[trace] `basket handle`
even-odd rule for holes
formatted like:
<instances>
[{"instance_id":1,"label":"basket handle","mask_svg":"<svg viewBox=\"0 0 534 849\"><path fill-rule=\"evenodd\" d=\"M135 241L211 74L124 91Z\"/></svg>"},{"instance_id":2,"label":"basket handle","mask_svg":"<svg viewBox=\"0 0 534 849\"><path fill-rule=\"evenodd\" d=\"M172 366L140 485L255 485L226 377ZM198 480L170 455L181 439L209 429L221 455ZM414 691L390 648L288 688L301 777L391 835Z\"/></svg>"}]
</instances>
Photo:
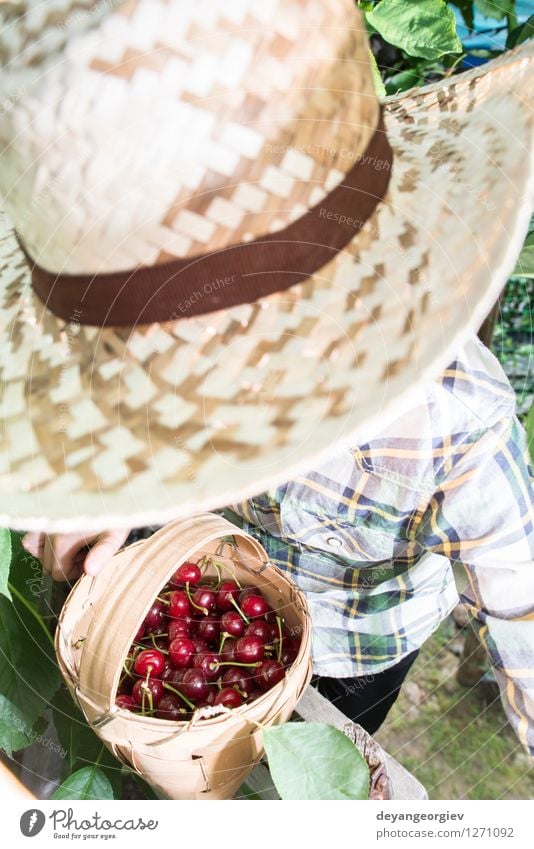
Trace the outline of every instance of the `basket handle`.
<instances>
[{"instance_id":1,"label":"basket handle","mask_svg":"<svg viewBox=\"0 0 534 849\"><path fill-rule=\"evenodd\" d=\"M196 551L222 537L231 536L240 540L236 551L243 565L253 574L259 574L270 565L267 554L255 539L220 516L208 513L173 522L165 526L142 544L134 547L130 557L128 548L109 562L96 578L85 576L82 580L92 580L91 590L95 591L101 581L106 583L105 593L95 592L96 599L94 613L86 634L72 635L71 638L85 638L79 669L79 686L86 698L101 708L102 714L98 719L101 723L116 711L114 700L120 674L132 641L158 591L169 579L179 564L194 556Z\"/></svg>"}]
</instances>

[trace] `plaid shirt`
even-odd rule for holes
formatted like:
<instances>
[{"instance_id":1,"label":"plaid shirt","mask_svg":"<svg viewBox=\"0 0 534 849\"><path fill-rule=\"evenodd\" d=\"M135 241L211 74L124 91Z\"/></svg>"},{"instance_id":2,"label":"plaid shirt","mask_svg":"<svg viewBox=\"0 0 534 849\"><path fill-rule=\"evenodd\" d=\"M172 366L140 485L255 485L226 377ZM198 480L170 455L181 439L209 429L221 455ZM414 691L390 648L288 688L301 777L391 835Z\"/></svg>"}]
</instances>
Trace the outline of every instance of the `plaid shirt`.
<instances>
[{"instance_id":1,"label":"plaid shirt","mask_svg":"<svg viewBox=\"0 0 534 849\"><path fill-rule=\"evenodd\" d=\"M343 448L311 472L227 510L227 517L259 539L276 565L289 574L307 595L314 627L313 646L314 668L318 674L343 678L378 673L422 645L459 600L451 564L463 564L469 582L460 597L469 609L478 634L489 652L509 719L522 743L534 754L534 494L529 471L524 433L515 415L515 396L497 360L477 339L471 339L451 366L422 391L411 409L366 442Z\"/></svg>"}]
</instances>

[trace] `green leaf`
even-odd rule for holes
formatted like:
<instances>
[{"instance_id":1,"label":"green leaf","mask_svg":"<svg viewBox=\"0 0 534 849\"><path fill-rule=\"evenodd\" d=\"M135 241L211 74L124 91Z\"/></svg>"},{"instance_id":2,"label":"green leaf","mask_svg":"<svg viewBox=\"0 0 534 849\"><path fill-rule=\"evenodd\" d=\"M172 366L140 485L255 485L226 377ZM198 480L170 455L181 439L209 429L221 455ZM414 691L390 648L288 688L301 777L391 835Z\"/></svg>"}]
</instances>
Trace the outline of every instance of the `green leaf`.
<instances>
[{"instance_id":1,"label":"green leaf","mask_svg":"<svg viewBox=\"0 0 534 849\"><path fill-rule=\"evenodd\" d=\"M101 753L102 743L90 727L85 718L72 699L66 687L61 687L56 694L52 702L54 723L59 740L63 748L68 754L68 763L71 772L84 766L88 763L94 763Z\"/></svg>"},{"instance_id":2,"label":"green leaf","mask_svg":"<svg viewBox=\"0 0 534 849\"><path fill-rule=\"evenodd\" d=\"M366 762L354 744L341 732L329 725L318 723L288 723L279 727L263 729L263 739L273 781L281 798L286 800L367 799L369 792L369 771Z\"/></svg>"},{"instance_id":3,"label":"green leaf","mask_svg":"<svg viewBox=\"0 0 534 849\"><path fill-rule=\"evenodd\" d=\"M32 744L34 738L32 725L27 719L24 713L14 704L5 697L0 694L0 741L1 747L10 758L13 753L21 750Z\"/></svg>"},{"instance_id":4,"label":"green leaf","mask_svg":"<svg viewBox=\"0 0 534 849\"><path fill-rule=\"evenodd\" d=\"M372 71L373 75L375 90L377 97L384 97L386 94L386 90L375 58L371 50L369 50L369 54Z\"/></svg>"},{"instance_id":5,"label":"green leaf","mask_svg":"<svg viewBox=\"0 0 534 849\"><path fill-rule=\"evenodd\" d=\"M511 276L534 277L534 233L530 233L526 239L514 270Z\"/></svg>"},{"instance_id":6,"label":"green leaf","mask_svg":"<svg viewBox=\"0 0 534 849\"><path fill-rule=\"evenodd\" d=\"M18 590L12 587L14 599L13 604L0 595L0 747L9 753L17 747L23 747L32 741L32 729L57 689L60 677L54 654L52 640L44 622L37 612Z\"/></svg>"},{"instance_id":7,"label":"green leaf","mask_svg":"<svg viewBox=\"0 0 534 849\"><path fill-rule=\"evenodd\" d=\"M90 767L85 767L75 772L60 785L54 793L51 798L55 800L110 800L114 798L112 786L104 773L96 764Z\"/></svg>"},{"instance_id":8,"label":"green leaf","mask_svg":"<svg viewBox=\"0 0 534 849\"><path fill-rule=\"evenodd\" d=\"M387 42L403 50L411 56L424 58L434 61L446 54L462 52L462 45L457 34L454 14L444 0L420 0L416 3L405 0L381 0L372 10L365 14L368 20Z\"/></svg>"},{"instance_id":9,"label":"green leaf","mask_svg":"<svg viewBox=\"0 0 534 849\"><path fill-rule=\"evenodd\" d=\"M501 20L510 14L514 14L515 8L515 0L474 0L476 6L483 16L496 20Z\"/></svg>"},{"instance_id":10,"label":"green leaf","mask_svg":"<svg viewBox=\"0 0 534 849\"><path fill-rule=\"evenodd\" d=\"M385 86L387 95L392 95L406 91L411 88L422 84L423 78L417 70L413 69L401 71L386 80L386 84Z\"/></svg>"},{"instance_id":11,"label":"green leaf","mask_svg":"<svg viewBox=\"0 0 534 849\"><path fill-rule=\"evenodd\" d=\"M508 35L506 42L506 48L510 49L524 42L530 38L534 37L534 14L520 25L511 30L511 31Z\"/></svg>"},{"instance_id":12,"label":"green leaf","mask_svg":"<svg viewBox=\"0 0 534 849\"><path fill-rule=\"evenodd\" d=\"M473 0L454 0L453 5L458 8L466 25L471 32L474 26L474 15Z\"/></svg>"},{"instance_id":13,"label":"green leaf","mask_svg":"<svg viewBox=\"0 0 534 849\"><path fill-rule=\"evenodd\" d=\"M11 531L11 566L9 578L10 584L27 600L37 609L40 599L45 598L52 583L51 579L43 576L41 563L24 549L21 542L23 534Z\"/></svg>"},{"instance_id":14,"label":"green leaf","mask_svg":"<svg viewBox=\"0 0 534 849\"><path fill-rule=\"evenodd\" d=\"M12 597L8 587L9 574L11 562L11 535L9 529L0 529L0 594L5 595L10 601Z\"/></svg>"},{"instance_id":15,"label":"green leaf","mask_svg":"<svg viewBox=\"0 0 534 849\"><path fill-rule=\"evenodd\" d=\"M89 725L81 712L75 704L66 687L61 687L56 694L52 702L54 723L60 744L68 755L68 761L66 765L71 772L93 764L98 761L99 766L105 773L112 786L115 796L119 797L121 792L123 767L111 754L107 749L103 750L101 742Z\"/></svg>"}]
</instances>

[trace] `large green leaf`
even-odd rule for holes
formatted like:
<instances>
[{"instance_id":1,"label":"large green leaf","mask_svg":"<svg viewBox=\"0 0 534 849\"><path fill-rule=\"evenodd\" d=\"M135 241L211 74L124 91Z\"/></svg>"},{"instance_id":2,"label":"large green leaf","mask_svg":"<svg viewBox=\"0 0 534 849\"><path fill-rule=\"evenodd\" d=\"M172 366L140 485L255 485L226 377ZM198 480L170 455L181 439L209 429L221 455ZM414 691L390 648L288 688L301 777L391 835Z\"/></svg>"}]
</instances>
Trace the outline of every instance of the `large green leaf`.
<instances>
[{"instance_id":1,"label":"large green leaf","mask_svg":"<svg viewBox=\"0 0 534 849\"><path fill-rule=\"evenodd\" d=\"M8 587L9 574L11 562L11 535L9 529L0 529L0 593L11 600L11 594Z\"/></svg>"},{"instance_id":2,"label":"large green leaf","mask_svg":"<svg viewBox=\"0 0 534 849\"><path fill-rule=\"evenodd\" d=\"M7 698L0 694L0 746L10 758L13 753L22 750L31 744L34 739L32 726L23 712Z\"/></svg>"},{"instance_id":3,"label":"large green leaf","mask_svg":"<svg viewBox=\"0 0 534 849\"><path fill-rule=\"evenodd\" d=\"M5 597L0 597L0 695L2 700L0 710L0 747L10 754L14 750L28 744L32 739L32 728L53 696L59 684L59 673L54 655L52 641L43 621L34 608L17 590L12 603Z\"/></svg>"},{"instance_id":4,"label":"large green leaf","mask_svg":"<svg viewBox=\"0 0 534 849\"><path fill-rule=\"evenodd\" d=\"M92 730L81 712L74 703L66 687L61 687L56 694L52 702L54 724L61 744L68 756L68 766L71 772L86 765L94 763L101 753L102 743Z\"/></svg>"},{"instance_id":5,"label":"large green leaf","mask_svg":"<svg viewBox=\"0 0 534 849\"><path fill-rule=\"evenodd\" d=\"M534 277L534 233L530 233L525 240L522 250L513 273L513 276Z\"/></svg>"},{"instance_id":6,"label":"large green leaf","mask_svg":"<svg viewBox=\"0 0 534 849\"><path fill-rule=\"evenodd\" d=\"M67 752L66 767L71 772L93 764L98 760L99 766L105 773L112 786L115 796L119 798L122 785L123 767L111 754L108 750L102 750L102 743L91 728L83 715L73 701L66 687L61 687L56 694L52 702L54 724L62 747Z\"/></svg>"},{"instance_id":7,"label":"large green leaf","mask_svg":"<svg viewBox=\"0 0 534 849\"><path fill-rule=\"evenodd\" d=\"M52 582L50 578L43 576L41 563L24 549L21 542L22 534L11 531L11 566L9 580L11 586L17 594L24 597L36 610L42 598L47 598Z\"/></svg>"},{"instance_id":8,"label":"large green leaf","mask_svg":"<svg viewBox=\"0 0 534 849\"><path fill-rule=\"evenodd\" d=\"M527 40L534 37L534 15L532 15L520 25L511 30L506 41L506 47L510 49L521 44L522 43Z\"/></svg>"},{"instance_id":9,"label":"large green leaf","mask_svg":"<svg viewBox=\"0 0 534 849\"><path fill-rule=\"evenodd\" d=\"M319 723L288 723L279 727L263 729L263 737L270 770L273 781L281 798L287 800L312 800L335 799L342 800L367 799L369 792L369 769L363 757L351 741L341 732L332 726Z\"/></svg>"},{"instance_id":10,"label":"large green leaf","mask_svg":"<svg viewBox=\"0 0 534 849\"><path fill-rule=\"evenodd\" d=\"M469 30L472 31L474 24L474 15L473 0L454 0L453 5L459 9L465 23Z\"/></svg>"},{"instance_id":11,"label":"large green leaf","mask_svg":"<svg viewBox=\"0 0 534 849\"><path fill-rule=\"evenodd\" d=\"M515 0L474 0L475 4L478 9L484 16L497 20L502 20L509 14L513 14L515 10Z\"/></svg>"},{"instance_id":12,"label":"large green leaf","mask_svg":"<svg viewBox=\"0 0 534 849\"><path fill-rule=\"evenodd\" d=\"M462 45L457 34L454 14L444 0L418 0L418 2L407 2L407 0L381 0L371 11L366 13L366 17L377 32L389 43L403 50L410 55L434 61L447 54L462 52Z\"/></svg>"},{"instance_id":13,"label":"large green leaf","mask_svg":"<svg viewBox=\"0 0 534 849\"><path fill-rule=\"evenodd\" d=\"M412 87L421 85L424 81L424 80L420 73L415 69L408 69L399 72L387 79L385 88L388 95L394 95L398 93L406 91Z\"/></svg>"},{"instance_id":14,"label":"large green leaf","mask_svg":"<svg viewBox=\"0 0 534 849\"><path fill-rule=\"evenodd\" d=\"M52 796L52 799L59 800L110 800L114 798L112 786L104 773L96 764L92 766L83 768L74 773L59 786Z\"/></svg>"}]
</instances>

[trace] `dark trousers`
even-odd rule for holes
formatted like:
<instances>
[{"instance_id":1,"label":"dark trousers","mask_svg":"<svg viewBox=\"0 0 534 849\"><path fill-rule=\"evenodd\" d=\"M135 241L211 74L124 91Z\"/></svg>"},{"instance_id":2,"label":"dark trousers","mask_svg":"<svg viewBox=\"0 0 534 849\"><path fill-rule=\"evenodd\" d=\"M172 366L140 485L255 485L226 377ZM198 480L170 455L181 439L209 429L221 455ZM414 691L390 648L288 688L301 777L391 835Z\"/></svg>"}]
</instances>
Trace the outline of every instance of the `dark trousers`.
<instances>
[{"instance_id":1,"label":"dark trousers","mask_svg":"<svg viewBox=\"0 0 534 849\"><path fill-rule=\"evenodd\" d=\"M402 683L420 650L416 650L404 658L397 664L378 674L348 678L334 678L318 676L312 681L319 691L351 720L361 725L371 735L380 727L398 696Z\"/></svg>"}]
</instances>

